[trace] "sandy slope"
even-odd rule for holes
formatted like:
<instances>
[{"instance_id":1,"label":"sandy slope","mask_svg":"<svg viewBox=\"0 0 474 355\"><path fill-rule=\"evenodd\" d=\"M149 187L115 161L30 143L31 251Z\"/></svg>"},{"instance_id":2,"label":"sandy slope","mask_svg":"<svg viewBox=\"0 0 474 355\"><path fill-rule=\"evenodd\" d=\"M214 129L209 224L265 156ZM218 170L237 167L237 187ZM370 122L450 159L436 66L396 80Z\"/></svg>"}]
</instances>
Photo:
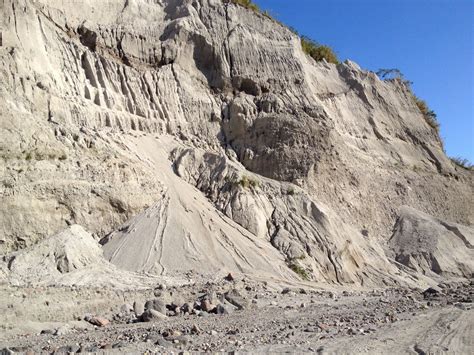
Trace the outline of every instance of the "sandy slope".
<instances>
[{"instance_id":1,"label":"sandy slope","mask_svg":"<svg viewBox=\"0 0 474 355\"><path fill-rule=\"evenodd\" d=\"M130 151L139 153L140 159L146 161L166 187L161 200L134 218L104 240L104 250L106 258L119 267L126 270L154 273L161 275L172 275L177 272L181 273L190 270L207 273L219 270L245 273L250 275L257 274L261 277L295 278L287 267L281 254L265 240L259 239L226 216L218 212L199 190L186 183L175 174L171 163L168 159L169 153L163 147L173 145L165 143L166 137L159 141L150 137L129 142Z\"/></svg>"}]
</instances>

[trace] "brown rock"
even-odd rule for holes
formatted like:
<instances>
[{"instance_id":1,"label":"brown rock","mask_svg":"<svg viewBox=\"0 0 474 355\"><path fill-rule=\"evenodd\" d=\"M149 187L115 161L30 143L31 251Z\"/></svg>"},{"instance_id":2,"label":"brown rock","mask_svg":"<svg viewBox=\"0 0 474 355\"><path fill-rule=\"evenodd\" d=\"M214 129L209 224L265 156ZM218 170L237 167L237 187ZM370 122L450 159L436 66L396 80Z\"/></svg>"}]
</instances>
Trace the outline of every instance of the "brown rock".
<instances>
[{"instance_id":1,"label":"brown rock","mask_svg":"<svg viewBox=\"0 0 474 355\"><path fill-rule=\"evenodd\" d=\"M191 329L191 333L194 334L200 334L202 332L200 328L195 324L194 323Z\"/></svg>"},{"instance_id":2,"label":"brown rock","mask_svg":"<svg viewBox=\"0 0 474 355\"><path fill-rule=\"evenodd\" d=\"M110 322L108 319L101 317L93 316L95 317L86 317L85 320L91 324L101 327L107 326Z\"/></svg>"},{"instance_id":3,"label":"brown rock","mask_svg":"<svg viewBox=\"0 0 474 355\"><path fill-rule=\"evenodd\" d=\"M214 310L216 307L216 306L212 304L209 300L206 299L201 302L201 309L206 312L210 312Z\"/></svg>"}]
</instances>

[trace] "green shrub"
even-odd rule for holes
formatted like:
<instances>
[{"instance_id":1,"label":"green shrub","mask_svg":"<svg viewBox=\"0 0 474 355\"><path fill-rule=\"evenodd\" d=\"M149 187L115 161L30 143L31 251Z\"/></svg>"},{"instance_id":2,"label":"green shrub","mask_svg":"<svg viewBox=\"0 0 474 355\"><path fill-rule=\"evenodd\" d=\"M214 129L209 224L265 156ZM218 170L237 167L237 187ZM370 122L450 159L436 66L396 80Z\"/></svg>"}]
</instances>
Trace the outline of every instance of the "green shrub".
<instances>
[{"instance_id":1,"label":"green shrub","mask_svg":"<svg viewBox=\"0 0 474 355\"><path fill-rule=\"evenodd\" d=\"M296 263L292 260L291 259L288 263L288 267L294 272L298 275L299 275L301 279L308 281L310 280L310 278L306 270L302 267Z\"/></svg>"},{"instance_id":2,"label":"green shrub","mask_svg":"<svg viewBox=\"0 0 474 355\"><path fill-rule=\"evenodd\" d=\"M328 46L319 44L306 36L301 36L301 43L303 51L309 55L317 61L323 61L323 59L330 63L339 64L339 61L333 49Z\"/></svg>"},{"instance_id":3,"label":"green shrub","mask_svg":"<svg viewBox=\"0 0 474 355\"><path fill-rule=\"evenodd\" d=\"M430 109L426 102L418 97L413 93L411 85L414 84L410 81L406 80L403 74L399 69L394 68L392 69L379 69L376 73L380 79L389 81L397 80L406 86L407 89L411 94L416 105L422 114L425 120L431 127L435 129L439 137L439 130L440 126L437 117L436 113Z\"/></svg>"},{"instance_id":4,"label":"green shrub","mask_svg":"<svg viewBox=\"0 0 474 355\"><path fill-rule=\"evenodd\" d=\"M456 165L462 168L469 170L474 170L474 164L473 164L467 159L459 157L451 157L450 160Z\"/></svg>"},{"instance_id":5,"label":"green shrub","mask_svg":"<svg viewBox=\"0 0 474 355\"><path fill-rule=\"evenodd\" d=\"M234 186L239 186L245 189L254 188L254 189L258 187L260 183L256 180L248 177L249 176L244 175L241 177L232 177L234 178L228 177L227 176L226 181L229 183Z\"/></svg>"},{"instance_id":6,"label":"green shrub","mask_svg":"<svg viewBox=\"0 0 474 355\"><path fill-rule=\"evenodd\" d=\"M330 63L339 64L339 61L335 53L332 48L326 45L322 45L305 36L301 36L301 44L304 52L311 56L311 57L317 61L323 61L323 59ZM291 31L298 36L300 36L297 30L291 27L285 25L271 16L271 14L267 11L262 12L260 8L250 0L222 0L226 3L231 3L242 6L246 8L254 11L261 14L287 28Z\"/></svg>"},{"instance_id":7,"label":"green shrub","mask_svg":"<svg viewBox=\"0 0 474 355\"><path fill-rule=\"evenodd\" d=\"M258 186L258 181L250 178L244 175L241 179L236 182L237 185L239 185L245 189L250 188L257 188Z\"/></svg>"},{"instance_id":8,"label":"green shrub","mask_svg":"<svg viewBox=\"0 0 474 355\"><path fill-rule=\"evenodd\" d=\"M66 153L62 152L62 153L55 151L35 150L33 151L23 151L24 156L19 156L16 158L20 159L24 158L26 161L30 161L35 160L33 161L52 160L58 159L60 160L64 160L68 159Z\"/></svg>"},{"instance_id":9,"label":"green shrub","mask_svg":"<svg viewBox=\"0 0 474 355\"><path fill-rule=\"evenodd\" d=\"M417 107L423 115L427 123L439 133L439 130L440 126L435 112L429 108L426 102L418 97L414 94L413 93L413 98Z\"/></svg>"}]
</instances>

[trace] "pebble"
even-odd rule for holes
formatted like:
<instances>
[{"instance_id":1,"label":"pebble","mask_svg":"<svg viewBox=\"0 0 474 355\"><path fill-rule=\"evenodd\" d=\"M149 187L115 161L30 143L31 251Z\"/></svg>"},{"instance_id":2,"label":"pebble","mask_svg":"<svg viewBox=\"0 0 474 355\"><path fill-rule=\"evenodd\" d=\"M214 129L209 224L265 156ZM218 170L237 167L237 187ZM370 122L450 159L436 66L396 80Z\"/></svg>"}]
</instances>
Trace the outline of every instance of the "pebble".
<instances>
[{"instance_id":1,"label":"pebble","mask_svg":"<svg viewBox=\"0 0 474 355\"><path fill-rule=\"evenodd\" d=\"M195 324L194 323L191 329L191 333L194 334L200 334L202 332L200 328Z\"/></svg>"}]
</instances>

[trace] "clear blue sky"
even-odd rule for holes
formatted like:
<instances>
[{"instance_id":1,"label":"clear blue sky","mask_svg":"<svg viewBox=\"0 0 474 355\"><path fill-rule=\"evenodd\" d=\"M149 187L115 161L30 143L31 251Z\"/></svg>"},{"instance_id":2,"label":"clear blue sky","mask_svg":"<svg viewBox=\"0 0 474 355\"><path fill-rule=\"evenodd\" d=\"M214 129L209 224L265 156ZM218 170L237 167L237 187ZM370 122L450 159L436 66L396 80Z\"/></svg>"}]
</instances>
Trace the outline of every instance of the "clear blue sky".
<instances>
[{"instance_id":1,"label":"clear blue sky","mask_svg":"<svg viewBox=\"0 0 474 355\"><path fill-rule=\"evenodd\" d=\"M333 47L341 60L350 59L356 62L363 68L375 71L380 68L399 68L407 79L414 82L413 87L415 93L426 101L437 114L441 127L441 133L448 155L465 157L474 163L474 38L474 0L254 0L261 8L270 12L273 16L304 34L323 44L327 44Z\"/></svg>"}]
</instances>

